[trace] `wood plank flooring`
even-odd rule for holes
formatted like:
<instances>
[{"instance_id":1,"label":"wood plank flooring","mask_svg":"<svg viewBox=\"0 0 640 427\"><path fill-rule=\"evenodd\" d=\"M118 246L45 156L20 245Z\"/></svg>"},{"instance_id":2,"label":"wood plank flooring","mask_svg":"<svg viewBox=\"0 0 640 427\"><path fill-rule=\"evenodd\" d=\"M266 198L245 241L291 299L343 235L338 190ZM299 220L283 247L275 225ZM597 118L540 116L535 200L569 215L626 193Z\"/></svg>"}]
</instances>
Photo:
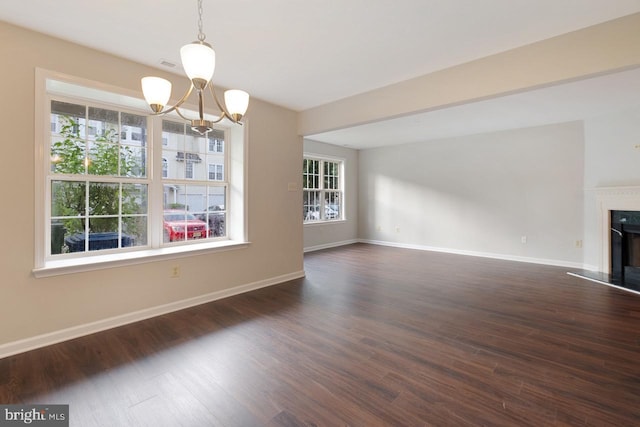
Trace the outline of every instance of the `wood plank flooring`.
<instances>
[{"instance_id":1,"label":"wood plank flooring","mask_svg":"<svg viewBox=\"0 0 640 427\"><path fill-rule=\"evenodd\" d=\"M568 276L564 268L359 244L306 254L304 278L0 360L0 403L69 403L71 426L583 426L640 426L640 296Z\"/></svg>"}]
</instances>

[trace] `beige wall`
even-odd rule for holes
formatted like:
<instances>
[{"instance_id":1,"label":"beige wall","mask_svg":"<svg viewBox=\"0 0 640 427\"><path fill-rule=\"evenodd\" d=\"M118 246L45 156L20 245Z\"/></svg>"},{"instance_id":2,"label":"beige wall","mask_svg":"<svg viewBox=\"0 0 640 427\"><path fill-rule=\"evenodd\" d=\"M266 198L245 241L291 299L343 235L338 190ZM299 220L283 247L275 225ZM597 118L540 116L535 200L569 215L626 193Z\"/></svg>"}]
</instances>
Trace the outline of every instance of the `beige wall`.
<instances>
[{"instance_id":1,"label":"beige wall","mask_svg":"<svg viewBox=\"0 0 640 427\"><path fill-rule=\"evenodd\" d=\"M186 87L186 79L103 53L0 22L0 57L2 61L1 92L4 102L0 104L3 163L0 172L3 188L0 215L3 230L0 248L0 345L94 322L239 286L302 274L302 226L299 220L301 191L287 192L288 182L299 182L301 174L302 140L297 136L295 112L253 99L248 114L248 220L250 244L248 248L180 259L181 278L169 279L169 273L174 261L170 260L54 277L35 279L31 272L34 266L34 96L34 74L37 67L140 92L138 79L149 74L161 75L173 81L176 93Z\"/></svg>"}]
</instances>

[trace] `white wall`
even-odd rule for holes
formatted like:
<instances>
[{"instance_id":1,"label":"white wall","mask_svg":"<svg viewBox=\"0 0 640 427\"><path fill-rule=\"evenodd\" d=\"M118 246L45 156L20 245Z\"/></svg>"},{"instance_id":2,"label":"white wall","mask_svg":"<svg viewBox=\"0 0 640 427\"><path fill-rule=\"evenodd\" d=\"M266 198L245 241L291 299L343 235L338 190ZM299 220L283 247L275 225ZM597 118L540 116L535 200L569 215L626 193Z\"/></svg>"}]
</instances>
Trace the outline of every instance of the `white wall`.
<instances>
[{"instance_id":1,"label":"white wall","mask_svg":"<svg viewBox=\"0 0 640 427\"><path fill-rule=\"evenodd\" d=\"M188 79L0 22L0 53L3 63L0 91L7 102L0 104L3 161L0 176L3 187L0 220L4 227L0 249L0 356L7 344L111 319L175 303L246 285L265 283L303 274L302 227L300 216L301 191L287 192L288 182L299 182L302 170L302 139L297 136L297 113L252 98L248 113L247 181L249 246L244 249L180 258L181 278L169 278L174 259L83 273L36 279L31 272L34 266L34 157L35 68L38 67L138 92L142 98L139 80L144 75L160 75L172 81L176 92L184 90Z\"/></svg>"},{"instance_id":2,"label":"white wall","mask_svg":"<svg viewBox=\"0 0 640 427\"><path fill-rule=\"evenodd\" d=\"M581 121L563 124L478 135L361 151L359 159L359 237L366 240L512 258L577 266L582 264L582 250L576 247L576 240L582 240L583 226L583 129ZM522 236L527 236L526 244L521 243Z\"/></svg>"},{"instance_id":3,"label":"white wall","mask_svg":"<svg viewBox=\"0 0 640 427\"><path fill-rule=\"evenodd\" d=\"M600 254L599 227L597 220L597 210L594 189L599 187L640 186L640 106L632 109L585 120L585 169L584 184L585 192L584 217L585 231L584 235L585 263L589 268L594 269L598 267Z\"/></svg>"},{"instance_id":4,"label":"white wall","mask_svg":"<svg viewBox=\"0 0 640 427\"><path fill-rule=\"evenodd\" d=\"M311 153L344 159L345 173L345 221L329 222L304 225L304 250L311 250L334 246L355 241L357 237L358 207L358 152L352 149L304 139L304 153ZM300 214L300 223L303 220Z\"/></svg>"}]
</instances>

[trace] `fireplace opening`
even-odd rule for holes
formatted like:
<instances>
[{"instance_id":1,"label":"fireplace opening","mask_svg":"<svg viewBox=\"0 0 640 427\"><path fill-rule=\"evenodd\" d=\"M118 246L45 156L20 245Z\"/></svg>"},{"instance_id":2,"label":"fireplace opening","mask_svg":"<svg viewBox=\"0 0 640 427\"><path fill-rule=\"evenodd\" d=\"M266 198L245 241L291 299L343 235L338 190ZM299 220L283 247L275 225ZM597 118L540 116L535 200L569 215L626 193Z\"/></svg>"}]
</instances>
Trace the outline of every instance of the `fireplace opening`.
<instances>
[{"instance_id":1,"label":"fireplace opening","mask_svg":"<svg viewBox=\"0 0 640 427\"><path fill-rule=\"evenodd\" d=\"M640 212L636 211L611 211L611 275L613 279L620 282L623 286L636 289L640 286Z\"/></svg>"},{"instance_id":2,"label":"fireplace opening","mask_svg":"<svg viewBox=\"0 0 640 427\"><path fill-rule=\"evenodd\" d=\"M634 233L629 235L628 245L629 261L630 266L636 267L640 267L640 234Z\"/></svg>"}]
</instances>

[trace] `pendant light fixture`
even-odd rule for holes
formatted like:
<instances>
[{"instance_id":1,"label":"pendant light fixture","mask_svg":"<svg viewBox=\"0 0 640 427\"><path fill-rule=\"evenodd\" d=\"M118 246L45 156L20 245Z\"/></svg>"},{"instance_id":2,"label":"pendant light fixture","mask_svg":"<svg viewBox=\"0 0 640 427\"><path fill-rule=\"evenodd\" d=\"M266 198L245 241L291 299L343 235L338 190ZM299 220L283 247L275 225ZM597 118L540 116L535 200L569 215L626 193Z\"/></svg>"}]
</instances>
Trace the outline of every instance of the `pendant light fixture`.
<instances>
[{"instance_id":1,"label":"pendant light fixture","mask_svg":"<svg viewBox=\"0 0 640 427\"><path fill-rule=\"evenodd\" d=\"M171 95L171 81L158 77L145 77L141 79L142 91L155 116L170 113L174 111L182 118L190 123L192 129L204 135L213 129L213 124L221 121L226 118L237 124L242 124L240 121L246 112L249 101L249 94L241 90L227 90L224 94L224 107L216 96L215 89L211 81L215 68L215 53L210 44L205 41L206 37L202 29L202 0L198 0L198 40L183 46L180 51L182 65L184 70L191 82L189 89L175 105L165 110L167 104ZM195 119L188 118L181 112L179 107L189 98L194 89L197 93L199 118ZM210 92L220 113L215 121L204 119L204 95L206 91Z\"/></svg>"}]
</instances>

